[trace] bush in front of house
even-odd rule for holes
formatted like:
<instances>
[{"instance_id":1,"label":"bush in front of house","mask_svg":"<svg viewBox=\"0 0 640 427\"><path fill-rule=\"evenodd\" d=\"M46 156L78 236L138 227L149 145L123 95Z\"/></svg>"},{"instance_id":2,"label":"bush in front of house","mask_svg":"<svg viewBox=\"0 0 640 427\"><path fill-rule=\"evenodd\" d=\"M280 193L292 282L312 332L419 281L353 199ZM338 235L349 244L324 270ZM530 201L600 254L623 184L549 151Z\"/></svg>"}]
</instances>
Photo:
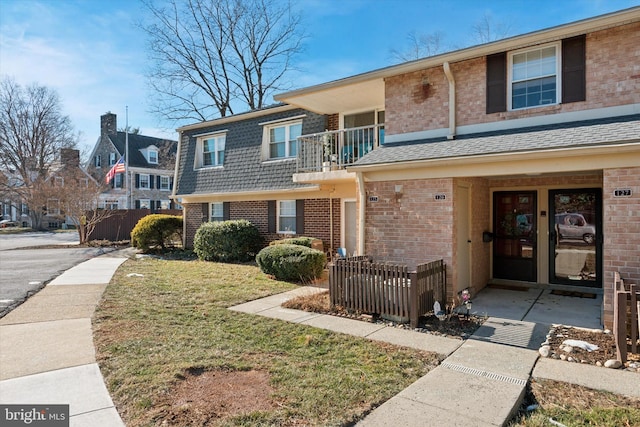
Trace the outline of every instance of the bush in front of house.
<instances>
[{"instance_id":1,"label":"bush in front of house","mask_svg":"<svg viewBox=\"0 0 640 427\"><path fill-rule=\"evenodd\" d=\"M148 252L153 249L163 251L168 247L173 246L175 242L181 242L181 235L183 224L183 220L182 216L169 215L165 214L151 214L140 219L136 224L131 233L131 242L132 246L140 249L144 252Z\"/></svg>"},{"instance_id":2,"label":"bush in front of house","mask_svg":"<svg viewBox=\"0 0 640 427\"><path fill-rule=\"evenodd\" d=\"M263 245L263 240L258 230L253 224L246 220L231 220L229 221L203 223L198 229L194 237L194 251L200 260L210 261L231 262L239 262L248 261L254 258Z\"/></svg>"},{"instance_id":3,"label":"bush in front of house","mask_svg":"<svg viewBox=\"0 0 640 427\"><path fill-rule=\"evenodd\" d=\"M260 251L256 257L256 261L261 270L266 274L272 275L279 280L299 282L308 282L321 276L327 260L326 255L321 251L304 246L284 243L265 247Z\"/></svg>"},{"instance_id":4,"label":"bush in front of house","mask_svg":"<svg viewBox=\"0 0 640 427\"><path fill-rule=\"evenodd\" d=\"M289 244L305 246L311 248L313 241L317 239L311 237L300 236L296 237L288 238L277 240L271 241L268 245Z\"/></svg>"}]
</instances>

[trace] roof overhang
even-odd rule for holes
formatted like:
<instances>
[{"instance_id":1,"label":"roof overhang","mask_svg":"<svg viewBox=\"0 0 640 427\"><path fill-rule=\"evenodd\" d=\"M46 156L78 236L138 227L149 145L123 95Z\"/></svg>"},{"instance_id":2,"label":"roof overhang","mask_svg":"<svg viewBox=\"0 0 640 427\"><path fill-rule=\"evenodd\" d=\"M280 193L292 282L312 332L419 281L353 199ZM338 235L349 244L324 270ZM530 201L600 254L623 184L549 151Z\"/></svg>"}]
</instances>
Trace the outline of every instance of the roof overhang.
<instances>
[{"instance_id":1,"label":"roof overhang","mask_svg":"<svg viewBox=\"0 0 640 427\"><path fill-rule=\"evenodd\" d=\"M337 80L279 94L274 96L275 100L322 114L369 109L377 107L384 107L385 91L384 79L390 77L440 66L446 62L453 63L497 53L562 39L633 22L640 21L640 7L634 7L624 10L505 39L396 65Z\"/></svg>"}]
</instances>

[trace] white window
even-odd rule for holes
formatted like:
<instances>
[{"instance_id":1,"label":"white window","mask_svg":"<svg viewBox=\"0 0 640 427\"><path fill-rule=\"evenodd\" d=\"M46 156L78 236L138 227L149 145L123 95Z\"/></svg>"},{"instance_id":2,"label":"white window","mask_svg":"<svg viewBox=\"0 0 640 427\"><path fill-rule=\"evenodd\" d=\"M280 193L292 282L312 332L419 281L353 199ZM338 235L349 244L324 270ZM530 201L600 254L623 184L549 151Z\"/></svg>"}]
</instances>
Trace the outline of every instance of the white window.
<instances>
[{"instance_id":1,"label":"white window","mask_svg":"<svg viewBox=\"0 0 640 427\"><path fill-rule=\"evenodd\" d=\"M224 220L224 210L223 206L224 206L222 202L215 202L210 204L210 220L211 222L222 221Z\"/></svg>"},{"instance_id":2,"label":"white window","mask_svg":"<svg viewBox=\"0 0 640 427\"><path fill-rule=\"evenodd\" d=\"M197 154L196 167L200 168L205 167L223 166L224 164L226 139L226 134L219 134L215 135L209 135L199 138L197 142Z\"/></svg>"},{"instance_id":3,"label":"white window","mask_svg":"<svg viewBox=\"0 0 640 427\"><path fill-rule=\"evenodd\" d=\"M104 209L111 210L118 210L119 208L119 204L118 200L114 200L105 200L103 206Z\"/></svg>"},{"instance_id":4,"label":"white window","mask_svg":"<svg viewBox=\"0 0 640 427\"><path fill-rule=\"evenodd\" d=\"M295 234L296 232L296 200L283 200L278 202L278 233Z\"/></svg>"},{"instance_id":5,"label":"white window","mask_svg":"<svg viewBox=\"0 0 640 427\"><path fill-rule=\"evenodd\" d=\"M148 163L153 164L158 164L158 151L156 150L150 149L148 152Z\"/></svg>"},{"instance_id":6,"label":"white window","mask_svg":"<svg viewBox=\"0 0 640 427\"><path fill-rule=\"evenodd\" d=\"M139 188L142 189L149 189L150 187L150 178L149 174L140 174L139 177Z\"/></svg>"},{"instance_id":7,"label":"white window","mask_svg":"<svg viewBox=\"0 0 640 427\"><path fill-rule=\"evenodd\" d=\"M47 215L51 216L54 215L59 215L60 213L60 207L59 200L57 199L48 199L47 202Z\"/></svg>"},{"instance_id":8,"label":"white window","mask_svg":"<svg viewBox=\"0 0 640 427\"><path fill-rule=\"evenodd\" d=\"M266 127L266 136L268 143L268 159L274 159L295 157L297 153L297 138L301 135L302 129L302 121L297 121L284 124L275 124Z\"/></svg>"},{"instance_id":9,"label":"white window","mask_svg":"<svg viewBox=\"0 0 640 427\"><path fill-rule=\"evenodd\" d=\"M165 200L159 200L160 204L159 208L157 205L157 208L167 210L165 209L170 209L170 205L171 201L167 199Z\"/></svg>"},{"instance_id":10,"label":"white window","mask_svg":"<svg viewBox=\"0 0 640 427\"><path fill-rule=\"evenodd\" d=\"M109 165L111 166L115 164L116 162L116 154L115 152L111 152L109 155Z\"/></svg>"},{"instance_id":11,"label":"white window","mask_svg":"<svg viewBox=\"0 0 640 427\"><path fill-rule=\"evenodd\" d=\"M150 209L150 199L140 199L139 202L139 208L142 209Z\"/></svg>"},{"instance_id":12,"label":"white window","mask_svg":"<svg viewBox=\"0 0 640 427\"><path fill-rule=\"evenodd\" d=\"M161 176L160 179L160 188L158 189L166 191L170 190L170 177L168 176Z\"/></svg>"},{"instance_id":13,"label":"white window","mask_svg":"<svg viewBox=\"0 0 640 427\"><path fill-rule=\"evenodd\" d=\"M22 204L21 202L21 209L22 215L29 215L29 209L27 204L23 202Z\"/></svg>"},{"instance_id":14,"label":"white window","mask_svg":"<svg viewBox=\"0 0 640 427\"><path fill-rule=\"evenodd\" d=\"M124 174L122 173L117 173L115 176L114 184L114 188L123 188L124 186Z\"/></svg>"},{"instance_id":15,"label":"white window","mask_svg":"<svg viewBox=\"0 0 640 427\"><path fill-rule=\"evenodd\" d=\"M101 167L101 155L96 155L94 161L95 167Z\"/></svg>"},{"instance_id":16,"label":"white window","mask_svg":"<svg viewBox=\"0 0 640 427\"><path fill-rule=\"evenodd\" d=\"M552 44L540 48L516 51L509 54L509 108L514 110L539 106L556 104L560 103L560 60L559 56L560 52L559 44Z\"/></svg>"}]
</instances>

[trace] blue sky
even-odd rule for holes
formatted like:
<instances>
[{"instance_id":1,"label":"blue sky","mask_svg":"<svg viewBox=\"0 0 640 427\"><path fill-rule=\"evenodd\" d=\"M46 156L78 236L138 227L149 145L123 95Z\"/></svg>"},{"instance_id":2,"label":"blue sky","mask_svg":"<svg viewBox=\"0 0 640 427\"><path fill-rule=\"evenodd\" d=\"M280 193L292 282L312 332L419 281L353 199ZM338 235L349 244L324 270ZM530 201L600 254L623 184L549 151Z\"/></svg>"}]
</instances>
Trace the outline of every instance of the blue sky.
<instances>
[{"instance_id":1,"label":"blue sky","mask_svg":"<svg viewBox=\"0 0 640 427\"><path fill-rule=\"evenodd\" d=\"M95 143L99 135L100 116L109 110L118 115L118 127L124 127L127 105L129 126L140 127L143 134L178 139L173 124L163 123L147 112L150 108L146 101L149 95L144 75L146 65L145 37L133 23L144 17L144 10L136 0L0 0L0 74L12 76L21 85L36 83L55 89L61 97L64 114L69 115L76 129L81 132L80 147L85 155ZM333 80L384 67L393 63L391 49L402 50L407 47L407 36L410 30L422 35L441 31L444 45L452 50L473 44L472 28L485 14L497 23L509 25L509 35L521 34L639 5L640 0L331 0L291 0L292 5L302 11L307 34L304 53L299 56L294 64L300 71L290 77L293 89Z\"/></svg>"}]
</instances>

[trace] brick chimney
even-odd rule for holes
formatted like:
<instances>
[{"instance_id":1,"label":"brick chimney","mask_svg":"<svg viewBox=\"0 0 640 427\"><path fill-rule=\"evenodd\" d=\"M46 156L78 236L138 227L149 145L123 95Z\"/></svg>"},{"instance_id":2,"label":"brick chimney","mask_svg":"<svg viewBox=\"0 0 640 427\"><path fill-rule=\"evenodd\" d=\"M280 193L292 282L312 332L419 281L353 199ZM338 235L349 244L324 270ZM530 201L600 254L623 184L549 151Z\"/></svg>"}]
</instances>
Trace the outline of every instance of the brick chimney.
<instances>
[{"instance_id":1,"label":"brick chimney","mask_svg":"<svg viewBox=\"0 0 640 427\"><path fill-rule=\"evenodd\" d=\"M105 136L117 133L117 115L109 112L101 116L101 137L105 137Z\"/></svg>"},{"instance_id":2,"label":"brick chimney","mask_svg":"<svg viewBox=\"0 0 640 427\"><path fill-rule=\"evenodd\" d=\"M80 151L76 149L66 148L62 148L60 154L60 161L63 167L73 167L77 168L80 164Z\"/></svg>"}]
</instances>

